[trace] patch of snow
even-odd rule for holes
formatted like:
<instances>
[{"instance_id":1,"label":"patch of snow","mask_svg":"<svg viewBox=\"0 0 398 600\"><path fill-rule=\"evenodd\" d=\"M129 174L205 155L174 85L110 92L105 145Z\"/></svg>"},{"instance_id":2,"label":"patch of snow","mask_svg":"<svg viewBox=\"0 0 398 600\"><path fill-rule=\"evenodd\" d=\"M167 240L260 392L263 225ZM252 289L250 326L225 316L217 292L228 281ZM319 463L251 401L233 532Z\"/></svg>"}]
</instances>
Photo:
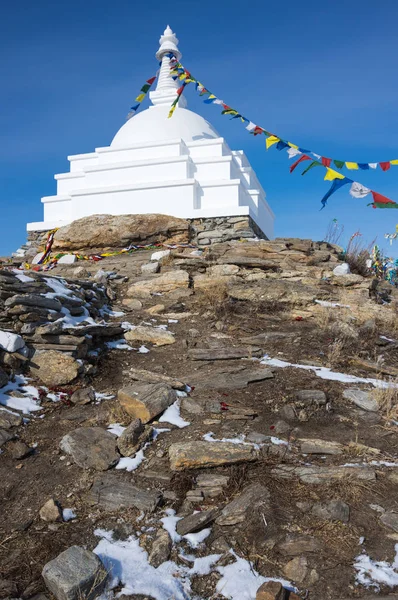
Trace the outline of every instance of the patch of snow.
<instances>
[{"instance_id":1,"label":"patch of snow","mask_svg":"<svg viewBox=\"0 0 398 600\"><path fill-rule=\"evenodd\" d=\"M63 519L66 522L74 519L77 518L77 514L75 513L73 509L69 508L65 508L62 513Z\"/></svg>"},{"instance_id":2,"label":"patch of snow","mask_svg":"<svg viewBox=\"0 0 398 600\"><path fill-rule=\"evenodd\" d=\"M143 353L144 354L149 353L149 349L148 349L143 345L142 344L138 350L139 353Z\"/></svg>"},{"instance_id":3,"label":"patch of snow","mask_svg":"<svg viewBox=\"0 0 398 600\"><path fill-rule=\"evenodd\" d=\"M103 306L99 311L100 315L102 316L106 315L117 318L121 317L125 315L125 313L121 311L116 311L112 310L109 306Z\"/></svg>"},{"instance_id":4,"label":"patch of snow","mask_svg":"<svg viewBox=\"0 0 398 600\"><path fill-rule=\"evenodd\" d=\"M339 381L343 383L361 383L370 384L376 387L384 388L393 387L398 387L398 385L391 382L389 382L372 378L364 378L332 371L330 368L324 367L312 366L292 363L278 359L272 359L266 354L260 362L268 366L279 368L284 368L291 367L314 372L317 377L327 380Z\"/></svg>"},{"instance_id":5,"label":"patch of snow","mask_svg":"<svg viewBox=\"0 0 398 600\"><path fill-rule=\"evenodd\" d=\"M176 390L176 394L179 398L183 397L183 398L188 396L187 392L178 390Z\"/></svg>"},{"instance_id":6,"label":"patch of snow","mask_svg":"<svg viewBox=\"0 0 398 600\"><path fill-rule=\"evenodd\" d=\"M190 422L185 421L180 415L180 404L179 400L178 400L168 407L161 417L159 418L159 422L166 422L175 425L179 428L184 428L190 425Z\"/></svg>"},{"instance_id":7,"label":"patch of snow","mask_svg":"<svg viewBox=\"0 0 398 600\"><path fill-rule=\"evenodd\" d=\"M168 319L168 323L177 323L180 322L176 319Z\"/></svg>"},{"instance_id":8,"label":"patch of snow","mask_svg":"<svg viewBox=\"0 0 398 600\"><path fill-rule=\"evenodd\" d=\"M319 300L314 300L316 301L314 302L323 307L332 308L337 308L335 307L342 308L351 308L350 305L344 305L336 302L332 302Z\"/></svg>"},{"instance_id":9,"label":"patch of snow","mask_svg":"<svg viewBox=\"0 0 398 600\"><path fill-rule=\"evenodd\" d=\"M247 445L252 446L256 446L256 444L245 442L244 440L246 436L242 434L239 436L235 438L225 438L217 439L213 437L215 433L211 432L207 433L203 435L203 440L210 442L224 443L228 442L229 443Z\"/></svg>"},{"instance_id":10,"label":"patch of snow","mask_svg":"<svg viewBox=\"0 0 398 600\"><path fill-rule=\"evenodd\" d=\"M28 276L27 276L23 273L17 269L13 269L13 273L15 274L17 279L22 282L34 282L35 280L35 279Z\"/></svg>"},{"instance_id":11,"label":"patch of snow","mask_svg":"<svg viewBox=\"0 0 398 600\"><path fill-rule=\"evenodd\" d=\"M115 468L118 469L124 469L130 472L136 470L145 459L144 451L149 445L149 443L146 443L143 448L142 448L136 453L134 457L121 457Z\"/></svg>"},{"instance_id":12,"label":"patch of snow","mask_svg":"<svg viewBox=\"0 0 398 600\"><path fill-rule=\"evenodd\" d=\"M392 342L396 342L396 340L385 336L380 336L380 339L387 340L385 341Z\"/></svg>"},{"instance_id":13,"label":"patch of snow","mask_svg":"<svg viewBox=\"0 0 398 600\"><path fill-rule=\"evenodd\" d=\"M395 557L392 563L389 563L385 561L374 561L365 553L362 554L356 557L356 561L353 566L357 572L356 579L357 582L368 588L373 587L379 589L379 584L383 584L392 587L398 586L398 543L395 546Z\"/></svg>"},{"instance_id":14,"label":"patch of snow","mask_svg":"<svg viewBox=\"0 0 398 600\"><path fill-rule=\"evenodd\" d=\"M152 253L151 257L151 261L157 261L164 257L169 256L171 251L169 249L167 250L159 251Z\"/></svg>"},{"instance_id":15,"label":"patch of snow","mask_svg":"<svg viewBox=\"0 0 398 600\"><path fill-rule=\"evenodd\" d=\"M113 399L115 396L114 394L110 394L104 393L95 392L95 397L96 401L107 400Z\"/></svg>"},{"instance_id":16,"label":"patch of snow","mask_svg":"<svg viewBox=\"0 0 398 600\"><path fill-rule=\"evenodd\" d=\"M124 338L120 338L122 339L106 342L105 346L109 349L113 349L124 350L132 351L134 348L127 343Z\"/></svg>"},{"instance_id":17,"label":"patch of snow","mask_svg":"<svg viewBox=\"0 0 398 600\"><path fill-rule=\"evenodd\" d=\"M173 561L164 562L157 568L152 567L148 561L148 554L139 544L139 540L132 535L126 540L113 540L112 532L96 529L93 534L102 538L94 550L110 574L110 589L121 586L120 595L130 596L134 594L153 597L159 600L189 600L191 597L189 580L178 579L178 575L184 575L188 569L177 566Z\"/></svg>"},{"instance_id":18,"label":"patch of snow","mask_svg":"<svg viewBox=\"0 0 398 600\"><path fill-rule=\"evenodd\" d=\"M210 555L198 558L195 558L193 565L189 571L189 575L208 575L212 570L213 565L223 556L220 554L212 554Z\"/></svg>"},{"instance_id":19,"label":"patch of snow","mask_svg":"<svg viewBox=\"0 0 398 600\"><path fill-rule=\"evenodd\" d=\"M282 440L279 438L272 436L270 438L271 443L275 445L282 445L287 446L290 444L286 441Z\"/></svg>"},{"instance_id":20,"label":"patch of snow","mask_svg":"<svg viewBox=\"0 0 398 600\"><path fill-rule=\"evenodd\" d=\"M16 352L24 347L25 343L23 339L20 335L6 331L0 331L0 348L10 353Z\"/></svg>"},{"instance_id":21,"label":"patch of snow","mask_svg":"<svg viewBox=\"0 0 398 600\"><path fill-rule=\"evenodd\" d=\"M136 328L136 326L135 326L130 323L126 321L125 321L121 323L121 327L126 331L128 331L132 330Z\"/></svg>"},{"instance_id":22,"label":"patch of snow","mask_svg":"<svg viewBox=\"0 0 398 600\"><path fill-rule=\"evenodd\" d=\"M119 423L113 423L108 426L107 430L118 437L121 435L126 428Z\"/></svg>"},{"instance_id":23,"label":"patch of snow","mask_svg":"<svg viewBox=\"0 0 398 600\"><path fill-rule=\"evenodd\" d=\"M42 409L38 401L39 397L39 393L38 389L31 385L27 385L28 379L21 375L16 375L13 382L10 382L0 390L0 405L19 411L25 414L42 410ZM24 395L23 397L16 397L8 395L9 392L16 390Z\"/></svg>"},{"instance_id":24,"label":"patch of snow","mask_svg":"<svg viewBox=\"0 0 398 600\"><path fill-rule=\"evenodd\" d=\"M279 578L268 578L260 575L255 571L252 563L244 559L237 556L233 550L229 552L236 558L235 562L224 567L219 567L216 569L222 576L217 584L216 589L222 596L231 600L255 600L258 588L264 583L270 581L279 581L286 589L295 590L290 582Z\"/></svg>"},{"instance_id":25,"label":"patch of snow","mask_svg":"<svg viewBox=\"0 0 398 600\"><path fill-rule=\"evenodd\" d=\"M165 514L167 515L159 520L163 523L162 524L163 528L168 532L173 543L177 543L181 541L181 537L176 531L176 525L178 521L182 519L182 517L177 517L175 511L172 509L166 509Z\"/></svg>"},{"instance_id":26,"label":"patch of snow","mask_svg":"<svg viewBox=\"0 0 398 600\"><path fill-rule=\"evenodd\" d=\"M211 528L206 528L196 533L191 533L183 536L183 539L187 541L191 548L198 548L201 543L209 536L211 532Z\"/></svg>"}]
</instances>

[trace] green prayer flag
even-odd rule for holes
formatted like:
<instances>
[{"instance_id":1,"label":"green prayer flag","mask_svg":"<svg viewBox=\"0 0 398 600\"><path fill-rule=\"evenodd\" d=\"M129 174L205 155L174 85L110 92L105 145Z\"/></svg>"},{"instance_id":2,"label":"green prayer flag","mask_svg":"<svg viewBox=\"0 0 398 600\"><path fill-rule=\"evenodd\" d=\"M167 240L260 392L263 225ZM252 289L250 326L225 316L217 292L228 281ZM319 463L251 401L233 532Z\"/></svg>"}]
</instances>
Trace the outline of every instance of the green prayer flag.
<instances>
[{"instance_id":1,"label":"green prayer flag","mask_svg":"<svg viewBox=\"0 0 398 600\"><path fill-rule=\"evenodd\" d=\"M146 84L141 88L141 92L147 93L151 86L150 84Z\"/></svg>"},{"instance_id":2,"label":"green prayer flag","mask_svg":"<svg viewBox=\"0 0 398 600\"><path fill-rule=\"evenodd\" d=\"M310 164L302 173L302 175L306 174L309 170L315 166L322 166L322 164L315 160L314 161L310 163Z\"/></svg>"},{"instance_id":3,"label":"green prayer flag","mask_svg":"<svg viewBox=\"0 0 398 600\"><path fill-rule=\"evenodd\" d=\"M345 163L344 161L337 160L333 160L334 165L339 169L343 168L343 167Z\"/></svg>"}]
</instances>

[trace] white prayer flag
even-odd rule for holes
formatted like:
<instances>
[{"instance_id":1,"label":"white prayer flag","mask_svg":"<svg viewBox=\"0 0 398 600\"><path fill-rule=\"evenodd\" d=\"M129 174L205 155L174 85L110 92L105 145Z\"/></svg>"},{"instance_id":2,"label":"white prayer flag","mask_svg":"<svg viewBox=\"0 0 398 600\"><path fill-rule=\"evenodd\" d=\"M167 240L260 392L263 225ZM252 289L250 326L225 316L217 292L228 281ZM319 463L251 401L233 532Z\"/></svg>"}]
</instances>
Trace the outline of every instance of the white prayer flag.
<instances>
[{"instance_id":1,"label":"white prayer flag","mask_svg":"<svg viewBox=\"0 0 398 600\"><path fill-rule=\"evenodd\" d=\"M289 148L287 151L289 158L293 158L301 154L303 154L297 149L293 148Z\"/></svg>"},{"instance_id":2,"label":"white prayer flag","mask_svg":"<svg viewBox=\"0 0 398 600\"><path fill-rule=\"evenodd\" d=\"M353 182L351 186L350 191L351 196L355 197L356 198L363 198L368 195L371 191L370 189L357 182Z\"/></svg>"}]
</instances>

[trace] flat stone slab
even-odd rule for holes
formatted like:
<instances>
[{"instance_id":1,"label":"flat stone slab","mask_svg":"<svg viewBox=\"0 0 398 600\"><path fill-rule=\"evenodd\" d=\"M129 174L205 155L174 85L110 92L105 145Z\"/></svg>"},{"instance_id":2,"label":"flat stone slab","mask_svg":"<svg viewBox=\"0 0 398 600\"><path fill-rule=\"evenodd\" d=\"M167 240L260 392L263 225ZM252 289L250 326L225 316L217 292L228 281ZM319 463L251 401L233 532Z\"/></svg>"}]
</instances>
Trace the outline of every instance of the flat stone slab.
<instances>
[{"instance_id":1,"label":"flat stone slab","mask_svg":"<svg viewBox=\"0 0 398 600\"><path fill-rule=\"evenodd\" d=\"M253 462L259 458L259 453L252 445L245 445L235 444L228 442L218 442L196 441L197 442L177 443L171 444L169 450L170 467L174 471L180 471L186 469L217 466L242 462Z\"/></svg>"},{"instance_id":2,"label":"flat stone slab","mask_svg":"<svg viewBox=\"0 0 398 600\"><path fill-rule=\"evenodd\" d=\"M134 368L130 368L129 373L129 377L135 380L147 383L165 383L173 388L184 392L186 388L186 384L177 379L163 374L150 371L143 369Z\"/></svg>"},{"instance_id":3,"label":"flat stone slab","mask_svg":"<svg viewBox=\"0 0 398 600\"><path fill-rule=\"evenodd\" d=\"M250 346L245 347L233 347L201 349L196 348L189 351L188 355L191 360L206 361L239 359L246 358L259 357L263 355L261 348Z\"/></svg>"},{"instance_id":4,"label":"flat stone slab","mask_svg":"<svg viewBox=\"0 0 398 600\"><path fill-rule=\"evenodd\" d=\"M392 511L388 511L386 512L380 516L380 520L384 525L398 533L398 513Z\"/></svg>"},{"instance_id":5,"label":"flat stone slab","mask_svg":"<svg viewBox=\"0 0 398 600\"><path fill-rule=\"evenodd\" d=\"M376 400L371 394L371 393L364 390L359 389L355 388L350 388L343 391L343 397L351 401L357 406L363 410L372 412L376 412L380 409Z\"/></svg>"},{"instance_id":6,"label":"flat stone slab","mask_svg":"<svg viewBox=\"0 0 398 600\"><path fill-rule=\"evenodd\" d=\"M202 529L207 525L215 520L216 516L219 514L219 510L217 508L211 510L198 512L188 516L184 518L177 522L176 529L177 533L182 536L186 535L190 533L196 532Z\"/></svg>"},{"instance_id":7,"label":"flat stone slab","mask_svg":"<svg viewBox=\"0 0 398 600\"><path fill-rule=\"evenodd\" d=\"M84 597L87 600L92 600L102 592L108 579L108 575L100 559L94 553L77 546L71 546L54 559L46 564L43 569L42 574L44 580L47 587L54 595L59 600L79 600Z\"/></svg>"},{"instance_id":8,"label":"flat stone slab","mask_svg":"<svg viewBox=\"0 0 398 600\"><path fill-rule=\"evenodd\" d=\"M118 462L119 456L116 451L116 439L114 435L104 429L97 427L83 427L74 430L65 435L60 442L60 446L61 450L70 455L75 463L82 468L87 469L93 469L101 471L107 470Z\"/></svg>"},{"instance_id":9,"label":"flat stone slab","mask_svg":"<svg viewBox=\"0 0 398 600\"><path fill-rule=\"evenodd\" d=\"M12 412L4 408L0 408L0 428L7 429L21 425L23 420L21 415Z\"/></svg>"},{"instance_id":10,"label":"flat stone slab","mask_svg":"<svg viewBox=\"0 0 398 600\"><path fill-rule=\"evenodd\" d=\"M251 484L242 493L224 507L220 515L216 521L218 525L226 526L244 522L246 518L246 515L249 510L258 510L263 505L269 505L270 493L266 487L260 484Z\"/></svg>"},{"instance_id":11,"label":"flat stone slab","mask_svg":"<svg viewBox=\"0 0 398 600\"><path fill-rule=\"evenodd\" d=\"M61 311L62 305L59 301L55 299L47 298L43 296L31 294L26 294L22 295L15 295L9 298L5 302L5 306L9 308L18 305L22 305L34 307L44 308L57 311Z\"/></svg>"},{"instance_id":12,"label":"flat stone slab","mask_svg":"<svg viewBox=\"0 0 398 600\"><path fill-rule=\"evenodd\" d=\"M343 450L343 445L337 442L324 440L320 439L302 439L298 441L300 448L301 453L306 454L321 454L338 455L342 454Z\"/></svg>"},{"instance_id":13,"label":"flat stone slab","mask_svg":"<svg viewBox=\"0 0 398 600\"><path fill-rule=\"evenodd\" d=\"M271 470L272 475L280 478L287 479L294 477L298 477L303 483L318 484L327 483L334 480L340 480L352 477L359 480L370 481L374 481L376 477L374 469L367 467L318 467L314 466L308 467L297 467L289 465L278 465Z\"/></svg>"},{"instance_id":14,"label":"flat stone slab","mask_svg":"<svg viewBox=\"0 0 398 600\"><path fill-rule=\"evenodd\" d=\"M145 424L162 413L172 404L177 400L177 395L174 389L170 386L164 383L158 383L154 384L146 383L138 383L125 387L118 391L118 399L120 404L125 411L134 418L139 419Z\"/></svg>"},{"instance_id":15,"label":"flat stone slab","mask_svg":"<svg viewBox=\"0 0 398 600\"><path fill-rule=\"evenodd\" d=\"M265 367L257 367L253 368L247 368L232 372L217 372L204 377L199 374L194 375L189 381L190 385L191 385L198 389L242 389L248 386L248 384L273 378L274 376L271 370Z\"/></svg>"},{"instance_id":16,"label":"flat stone slab","mask_svg":"<svg viewBox=\"0 0 398 600\"><path fill-rule=\"evenodd\" d=\"M126 481L121 481L119 477L115 474L109 474L96 480L91 488L89 496L92 503L97 504L109 511L116 511L125 508L136 508L140 510L152 512L157 508L162 496L160 492L156 490L144 490Z\"/></svg>"},{"instance_id":17,"label":"flat stone slab","mask_svg":"<svg viewBox=\"0 0 398 600\"><path fill-rule=\"evenodd\" d=\"M149 326L138 326L133 329L126 332L124 334L125 339L130 342L137 342L135 341L152 343L159 346L169 345L175 343L176 339L174 335L170 332L157 328Z\"/></svg>"},{"instance_id":18,"label":"flat stone slab","mask_svg":"<svg viewBox=\"0 0 398 600\"><path fill-rule=\"evenodd\" d=\"M348 522L350 517L350 506L341 500L333 500L326 503L317 503L311 507L311 514L321 519L335 521L335 520L344 522Z\"/></svg>"},{"instance_id":19,"label":"flat stone slab","mask_svg":"<svg viewBox=\"0 0 398 600\"><path fill-rule=\"evenodd\" d=\"M326 405L327 401L326 395L323 391L319 390L298 390L295 395L296 400L304 404L309 405L314 404L319 406Z\"/></svg>"},{"instance_id":20,"label":"flat stone slab","mask_svg":"<svg viewBox=\"0 0 398 600\"><path fill-rule=\"evenodd\" d=\"M320 541L316 538L308 535L288 535L284 541L279 543L277 547L279 552L284 555L292 556L296 556L305 553L309 553L318 552L322 549L322 545Z\"/></svg>"}]
</instances>

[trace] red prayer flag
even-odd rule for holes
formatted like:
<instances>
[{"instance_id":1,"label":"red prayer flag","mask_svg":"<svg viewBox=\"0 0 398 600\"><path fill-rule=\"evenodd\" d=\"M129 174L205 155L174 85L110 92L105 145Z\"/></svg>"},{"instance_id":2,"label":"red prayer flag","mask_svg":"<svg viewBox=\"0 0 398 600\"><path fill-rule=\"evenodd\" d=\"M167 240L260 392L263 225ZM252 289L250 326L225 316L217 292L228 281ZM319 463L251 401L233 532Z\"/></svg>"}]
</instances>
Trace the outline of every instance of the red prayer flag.
<instances>
[{"instance_id":1,"label":"red prayer flag","mask_svg":"<svg viewBox=\"0 0 398 600\"><path fill-rule=\"evenodd\" d=\"M310 160L310 157L304 154L301 157L290 166L290 173L292 173L298 165L299 164L303 161L308 160Z\"/></svg>"},{"instance_id":2,"label":"red prayer flag","mask_svg":"<svg viewBox=\"0 0 398 600\"><path fill-rule=\"evenodd\" d=\"M156 77L157 76L153 77L147 80L146 83L149 83L147 84L152 85L156 78Z\"/></svg>"},{"instance_id":3,"label":"red prayer flag","mask_svg":"<svg viewBox=\"0 0 398 600\"><path fill-rule=\"evenodd\" d=\"M321 159L322 165L326 167L330 167L331 163L331 159L329 158L321 157Z\"/></svg>"},{"instance_id":4,"label":"red prayer flag","mask_svg":"<svg viewBox=\"0 0 398 600\"><path fill-rule=\"evenodd\" d=\"M184 89L184 85L182 85L177 91L177 95L181 95Z\"/></svg>"},{"instance_id":5,"label":"red prayer flag","mask_svg":"<svg viewBox=\"0 0 398 600\"><path fill-rule=\"evenodd\" d=\"M392 200L376 192L372 191L371 194L372 192L373 199L376 204L394 204L396 203Z\"/></svg>"},{"instance_id":6,"label":"red prayer flag","mask_svg":"<svg viewBox=\"0 0 398 600\"><path fill-rule=\"evenodd\" d=\"M257 126L250 132L254 135L262 134L264 131L261 127Z\"/></svg>"},{"instance_id":7,"label":"red prayer flag","mask_svg":"<svg viewBox=\"0 0 398 600\"><path fill-rule=\"evenodd\" d=\"M391 166L391 164L388 160L388 162L381 162L379 163L382 170L385 171L389 170Z\"/></svg>"}]
</instances>

